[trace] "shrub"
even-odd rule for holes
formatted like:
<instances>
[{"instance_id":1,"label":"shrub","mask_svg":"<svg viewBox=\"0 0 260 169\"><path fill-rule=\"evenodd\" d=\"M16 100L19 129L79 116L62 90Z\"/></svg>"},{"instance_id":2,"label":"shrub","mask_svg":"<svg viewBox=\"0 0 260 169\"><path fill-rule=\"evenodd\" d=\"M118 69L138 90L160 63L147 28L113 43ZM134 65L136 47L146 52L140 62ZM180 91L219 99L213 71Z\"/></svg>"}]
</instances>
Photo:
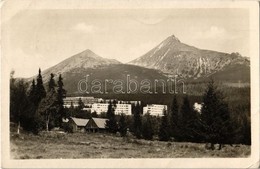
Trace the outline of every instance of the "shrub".
<instances>
[{"instance_id":1,"label":"shrub","mask_svg":"<svg viewBox=\"0 0 260 169\"><path fill-rule=\"evenodd\" d=\"M73 133L73 127L68 123L64 123L63 122L62 127L64 131L69 133Z\"/></svg>"}]
</instances>

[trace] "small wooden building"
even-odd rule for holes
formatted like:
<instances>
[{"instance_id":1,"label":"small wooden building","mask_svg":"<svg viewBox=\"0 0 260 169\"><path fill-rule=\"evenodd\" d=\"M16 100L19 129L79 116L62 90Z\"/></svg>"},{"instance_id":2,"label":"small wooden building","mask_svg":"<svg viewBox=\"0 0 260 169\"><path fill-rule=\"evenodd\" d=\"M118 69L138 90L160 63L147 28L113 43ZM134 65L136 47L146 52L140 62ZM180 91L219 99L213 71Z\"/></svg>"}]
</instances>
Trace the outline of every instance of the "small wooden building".
<instances>
[{"instance_id":1,"label":"small wooden building","mask_svg":"<svg viewBox=\"0 0 260 169\"><path fill-rule=\"evenodd\" d=\"M85 127L86 129L86 131L93 132L103 131L105 130L106 122L108 119L102 118L91 118L88 122Z\"/></svg>"},{"instance_id":2,"label":"small wooden building","mask_svg":"<svg viewBox=\"0 0 260 169\"><path fill-rule=\"evenodd\" d=\"M89 121L89 119L84 119L72 117L69 119L69 123L73 128L73 132L86 132L85 126L86 126Z\"/></svg>"}]
</instances>

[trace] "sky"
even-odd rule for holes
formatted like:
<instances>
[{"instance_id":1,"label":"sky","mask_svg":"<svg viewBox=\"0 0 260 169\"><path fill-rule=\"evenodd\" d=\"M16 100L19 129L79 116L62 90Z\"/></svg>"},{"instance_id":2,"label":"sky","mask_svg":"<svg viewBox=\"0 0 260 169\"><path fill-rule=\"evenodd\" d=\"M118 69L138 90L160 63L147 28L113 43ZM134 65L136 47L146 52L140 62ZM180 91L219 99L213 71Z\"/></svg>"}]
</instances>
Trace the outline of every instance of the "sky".
<instances>
[{"instance_id":1,"label":"sky","mask_svg":"<svg viewBox=\"0 0 260 169\"><path fill-rule=\"evenodd\" d=\"M249 57L249 32L249 13L248 9L233 8L199 9L178 9L173 9L47 9L34 9L22 10L17 13L3 22L3 50L5 58L9 61L10 67L14 69L16 77L30 77L36 74L39 67L43 70L55 65L67 58L83 51L89 49L98 55L105 58L116 59L122 63L126 63L136 58L141 56L156 46L169 36L174 35L183 43L203 49L206 49L229 53L238 52L242 55Z\"/></svg>"}]
</instances>

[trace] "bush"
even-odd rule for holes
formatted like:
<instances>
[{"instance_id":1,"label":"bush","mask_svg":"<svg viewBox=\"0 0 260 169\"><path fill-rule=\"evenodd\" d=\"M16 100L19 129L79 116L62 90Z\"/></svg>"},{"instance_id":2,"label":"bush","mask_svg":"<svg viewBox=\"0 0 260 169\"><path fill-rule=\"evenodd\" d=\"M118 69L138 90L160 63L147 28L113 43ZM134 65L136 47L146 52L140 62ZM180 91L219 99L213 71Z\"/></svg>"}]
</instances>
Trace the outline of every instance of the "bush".
<instances>
[{"instance_id":1,"label":"bush","mask_svg":"<svg viewBox=\"0 0 260 169\"><path fill-rule=\"evenodd\" d=\"M68 123L64 123L63 122L62 127L64 131L69 133L73 133L73 127Z\"/></svg>"}]
</instances>

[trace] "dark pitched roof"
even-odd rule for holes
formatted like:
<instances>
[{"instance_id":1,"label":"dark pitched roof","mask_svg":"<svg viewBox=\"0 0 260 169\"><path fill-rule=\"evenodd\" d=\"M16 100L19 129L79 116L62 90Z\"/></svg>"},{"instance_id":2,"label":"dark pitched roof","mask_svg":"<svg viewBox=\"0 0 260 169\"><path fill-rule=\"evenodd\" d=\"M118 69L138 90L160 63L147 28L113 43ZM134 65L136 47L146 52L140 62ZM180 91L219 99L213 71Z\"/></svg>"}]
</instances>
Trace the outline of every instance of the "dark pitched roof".
<instances>
[{"instance_id":1,"label":"dark pitched roof","mask_svg":"<svg viewBox=\"0 0 260 169\"><path fill-rule=\"evenodd\" d=\"M73 120L77 126L86 126L87 122L88 124L89 119L84 119L71 117L72 121Z\"/></svg>"},{"instance_id":2,"label":"dark pitched roof","mask_svg":"<svg viewBox=\"0 0 260 169\"><path fill-rule=\"evenodd\" d=\"M103 128L104 130L106 123L106 121L109 119L101 118L92 118L94 122L95 122L98 127L99 128Z\"/></svg>"}]
</instances>

